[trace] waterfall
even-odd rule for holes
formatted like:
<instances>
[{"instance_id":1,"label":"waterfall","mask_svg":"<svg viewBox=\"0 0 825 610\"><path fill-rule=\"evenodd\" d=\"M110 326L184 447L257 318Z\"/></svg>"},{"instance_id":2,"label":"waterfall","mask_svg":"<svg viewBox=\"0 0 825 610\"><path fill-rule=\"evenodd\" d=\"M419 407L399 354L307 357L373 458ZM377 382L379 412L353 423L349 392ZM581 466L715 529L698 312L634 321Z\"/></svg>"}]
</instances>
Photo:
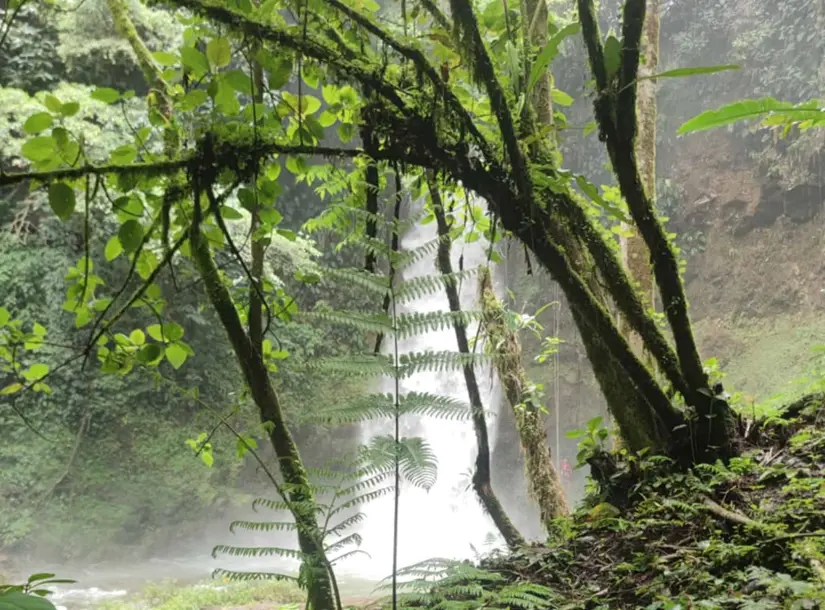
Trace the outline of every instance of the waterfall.
<instances>
[{"instance_id":1,"label":"waterfall","mask_svg":"<svg viewBox=\"0 0 825 610\"><path fill-rule=\"evenodd\" d=\"M431 445L438 458L438 479L428 492L402 482L399 516L399 568L434 557L454 559L473 558L473 548L481 552L495 529L491 520L482 509L470 483L476 455L476 440L472 423L468 420L455 421L430 417L412 418L406 415L401 422L401 436L421 436ZM368 560L363 556L342 562L341 571L367 577L384 578L392 571L393 496L387 495L362 507L366 517L361 530L363 542L360 548L371 556ZM400 393L415 391L444 395L468 403L467 388L460 370L441 373L423 372L401 380ZM399 340L399 353L431 351L457 351L453 327ZM484 407L490 415L488 421L491 449L495 440L493 418L498 410L500 391L488 367L476 367ZM453 266L457 271L459 256L463 255L465 270L486 264L488 243L480 240L470 244L456 244L453 248ZM417 300L398 304L398 313L449 311L446 293L442 290ZM435 222L423 225L417 224L401 239L403 250L412 250L437 238ZM478 284L473 276L460 284L461 307L467 311L478 307ZM436 273L434 256L428 256L403 269L405 279ZM393 422L381 421L364 425L361 430L361 442L366 443L376 435L391 433ZM394 379L385 378L380 391L387 393L394 392ZM467 328L470 339L476 335L477 323ZM392 347L392 341L385 341L385 350Z\"/></svg>"}]
</instances>

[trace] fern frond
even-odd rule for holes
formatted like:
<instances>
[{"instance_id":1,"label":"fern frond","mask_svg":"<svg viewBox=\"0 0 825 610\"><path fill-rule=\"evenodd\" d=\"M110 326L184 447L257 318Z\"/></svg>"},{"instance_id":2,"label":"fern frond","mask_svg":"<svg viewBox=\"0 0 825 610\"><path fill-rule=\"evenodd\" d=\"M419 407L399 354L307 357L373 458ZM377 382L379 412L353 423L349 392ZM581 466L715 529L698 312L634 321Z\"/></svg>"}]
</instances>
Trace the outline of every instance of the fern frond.
<instances>
[{"instance_id":1,"label":"fern frond","mask_svg":"<svg viewBox=\"0 0 825 610\"><path fill-rule=\"evenodd\" d=\"M329 562L333 565L340 561L344 560L350 557L357 555L364 555L371 559L371 556L367 552L360 549L354 549L334 558Z\"/></svg>"},{"instance_id":2,"label":"fern frond","mask_svg":"<svg viewBox=\"0 0 825 610\"><path fill-rule=\"evenodd\" d=\"M235 529L241 529L249 531L265 532L278 531L296 531L296 526L294 522L258 522L252 521L236 520L230 524L229 529L231 533L235 533Z\"/></svg>"},{"instance_id":3,"label":"fern frond","mask_svg":"<svg viewBox=\"0 0 825 610\"><path fill-rule=\"evenodd\" d=\"M302 552L297 550L278 547L240 547L225 545L218 545L213 548L212 557L216 558L221 555L240 557L270 557L275 556L292 559L302 560L306 557Z\"/></svg>"},{"instance_id":4,"label":"fern frond","mask_svg":"<svg viewBox=\"0 0 825 610\"><path fill-rule=\"evenodd\" d=\"M388 487L381 488L364 493L354 497L329 511L331 517L336 515L351 508L365 504L388 494L394 492L394 486L386 486Z\"/></svg>"},{"instance_id":5,"label":"fern frond","mask_svg":"<svg viewBox=\"0 0 825 610\"><path fill-rule=\"evenodd\" d=\"M360 546L363 540L360 534L356 533L352 533L331 544L325 546L325 553L331 554L340 551L340 550L349 546Z\"/></svg>"},{"instance_id":6,"label":"fern frond","mask_svg":"<svg viewBox=\"0 0 825 610\"><path fill-rule=\"evenodd\" d=\"M295 317L309 321L318 321L347 327L362 332L391 333L393 329L391 321L388 316L381 314L370 314L359 312L317 311L302 312Z\"/></svg>"},{"instance_id":7,"label":"fern frond","mask_svg":"<svg viewBox=\"0 0 825 610\"><path fill-rule=\"evenodd\" d=\"M400 361L402 370L400 376L404 378L422 372L449 372L461 370L466 366L485 366L493 363L493 356L485 353L471 353L467 354L455 351L428 351L424 352L413 352L402 355Z\"/></svg>"},{"instance_id":8,"label":"fern frond","mask_svg":"<svg viewBox=\"0 0 825 610\"><path fill-rule=\"evenodd\" d=\"M455 324L466 327L481 318L481 311L464 311L456 312L436 311L434 312L415 312L396 316L396 332L399 338L406 338L432 331L440 331L452 329Z\"/></svg>"},{"instance_id":9,"label":"fern frond","mask_svg":"<svg viewBox=\"0 0 825 610\"><path fill-rule=\"evenodd\" d=\"M388 277L366 271L361 269L341 268L326 268L323 272L323 276L328 279L344 283L348 285L354 285L369 291L377 296L382 297L388 293L390 289Z\"/></svg>"},{"instance_id":10,"label":"fern frond","mask_svg":"<svg viewBox=\"0 0 825 610\"><path fill-rule=\"evenodd\" d=\"M435 238L415 248L398 252L395 259L397 269L401 269L405 267L418 262L426 257L435 255L437 251L440 242L440 238Z\"/></svg>"},{"instance_id":11,"label":"fern frond","mask_svg":"<svg viewBox=\"0 0 825 610\"><path fill-rule=\"evenodd\" d=\"M403 414L425 416L451 420L462 420L469 419L472 414L470 406L463 402L454 398L425 392L411 392L401 396L399 410Z\"/></svg>"},{"instance_id":12,"label":"fern frond","mask_svg":"<svg viewBox=\"0 0 825 610\"><path fill-rule=\"evenodd\" d=\"M495 596L497 603L510 608L522 610L542 610L549 607L551 602L559 597L550 588L533 583L525 582L519 582L504 586Z\"/></svg>"},{"instance_id":13,"label":"fern frond","mask_svg":"<svg viewBox=\"0 0 825 610\"><path fill-rule=\"evenodd\" d=\"M260 572L247 572L235 571L218 568L212 571L213 579L223 579L240 582L262 580L274 580L278 581L282 580L297 581L296 577L287 574Z\"/></svg>"},{"instance_id":14,"label":"fern frond","mask_svg":"<svg viewBox=\"0 0 825 610\"><path fill-rule=\"evenodd\" d=\"M316 512L321 513L327 509L327 505L315 501L295 502L288 503L282 500L276 500L265 498L256 498L253 502L252 507L256 512L260 507L275 511L288 511L291 507L307 511L314 509Z\"/></svg>"},{"instance_id":15,"label":"fern frond","mask_svg":"<svg viewBox=\"0 0 825 610\"><path fill-rule=\"evenodd\" d=\"M330 358L320 358L314 359L306 365L307 369L341 374L352 377L362 377L386 375L394 375L394 367L392 362L386 355L364 354Z\"/></svg>"},{"instance_id":16,"label":"fern frond","mask_svg":"<svg viewBox=\"0 0 825 610\"><path fill-rule=\"evenodd\" d=\"M416 277L405 281L395 290L395 297L397 302L405 302L442 292L448 286L456 286L463 281L471 278L479 273L480 268L475 267L448 274L435 274Z\"/></svg>"},{"instance_id":17,"label":"fern frond","mask_svg":"<svg viewBox=\"0 0 825 610\"><path fill-rule=\"evenodd\" d=\"M392 417L394 413L394 399L392 394L370 394L355 399L351 402L340 406L320 410L311 419L324 423L338 425L356 423L386 417Z\"/></svg>"},{"instance_id":18,"label":"fern frond","mask_svg":"<svg viewBox=\"0 0 825 610\"><path fill-rule=\"evenodd\" d=\"M368 445L369 459L379 467L388 468L394 466L395 456L397 452L401 474L414 486L429 490L435 484L437 476L437 456L426 440L420 437L403 437L397 445L393 436L388 435L374 437Z\"/></svg>"},{"instance_id":19,"label":"fern frond","mask_svg":"<svg viewBox=\"0 0 825 610\"><path fill-rule=\"evenodd\" d=\"M388 469L385 464L381 467L376 467L379 472L370 476L366 476L361 480L351 486L339 489L336 493L340 497L345 497L369 489L373 488L384 483L393 476L393 472Z\"/></svg>"},{"instance_id":20,"label":"fern frond","mask_svg":"<svg viewBox=\"0 0 825 610\"><path fill-rule=\"evenodd\" d=\"M339 536L349 528L362 522L366 517L364 513L359 512L344 519L335 525L328 528L324 534L325 536Z\"/></svg>"}]
</instances>

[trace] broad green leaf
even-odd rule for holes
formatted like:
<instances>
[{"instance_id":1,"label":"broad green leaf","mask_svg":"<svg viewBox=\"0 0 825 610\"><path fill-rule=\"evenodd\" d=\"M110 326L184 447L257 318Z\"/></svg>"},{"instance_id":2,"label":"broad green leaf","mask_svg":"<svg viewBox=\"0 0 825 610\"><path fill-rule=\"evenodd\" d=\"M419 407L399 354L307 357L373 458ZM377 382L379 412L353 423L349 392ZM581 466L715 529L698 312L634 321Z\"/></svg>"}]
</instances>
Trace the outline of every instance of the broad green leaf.
<instances>
[{"instance_id":1,"label":"broad green leaf","mask_svg":"<svg viewBox=\"0 0 825 610\"><path fill-rule=\"evenodd\" d=\"M137 159L138 152L135 146L131 144L127 144L116 148L111 152L110 159L113 164L122 165L129 165Z\"/></svg>"},{"instance_id":2,"label":"broad green leaf","mask_svg":"<svg viewBox=\"0 0 825 610\"><path fill-rule=\"evenodd\" d=\"M229 42L226 38L216 38L211 40L207 44L206 55L210 65L216 68L220 68L229 64L231 60L231 46Z\"/></svg>"},{"instance_id":3,"label":"broad green leaf","mask_svg":"<svg viewBox=\"0 0 825 610\"><path fill-rule=\"evenodd\" d=\"M45 364L41 363L37 363L30 366L26 374L26 378L32 381L36 381L44 378L49 372L49 366Z\"/></svg>"},{"instance_id":4,"label":"broad green leaf","mask_svg":"<svg viewBox=\"0 0 825 610\"><path fill-rule=\"evenodd\" d=\"M37 136L28 140L22 145L21 150L22 154L28 159L34 162L42 162L47 161L53 158L58 154L57 143L53 137L49 136Z\"/></svg>"},{"instance_id":5,"label":"broad green leaf","mask_svg":"<svg viewBox=\"0 0 825 610\"><path fill-rule=\"evenodd\" d=\"M10 314L8 310L4 307L0 307L0 327L5 326L10 320Z\"/></svg>"},{"instance_id":6,"label":"broad green leaf","mask_svg":"<svg viewBox=\"0 0 825 610\"><path fill-rule=\"evenodd\" d=\"M36 322L34 322L32 330L33 334L40 338L44 337L47 333L47 329L42 325ZM2 318L2 311L0 311L0 321Z\"/></svg>"},{"instance_id":7,"label":"broad green leaf","mask_svg":"<svg viewBox=\"0 0 825 610\"><path fill-rule=\"evenodd\" d=\"M217 89L214 96L214 100L217 107L226 115L233 116L240 112L241 107L234 90L227 84L221 81L216 82Z\"/></svg>"},{"instance_id":8,"label":"broad green leaf","mask_svg":"<svg viewBox=\"0 0 825 610\"><path fill-rule=\"evenodd\" d=\"M240 70L231 70L222 75L223 80L234 90L240 93L249 95L252 91L252 81L249 75Z\"/></svg>"},{"instance_id":9,"label":"broad green leaf","mask_svg":"<svg viewBox=\"0 0 825 610\"><path fill-rule=\"evenodd\" d=\"M153 53L152 54L153 58L162 66L173 66L179 63L179 57L171 53L163 51L158 51Z\"/></svg>"},{"instance_id":10,"label":"broad green leaf","mask_svg":"<svg viewBox=\"0 0 825 610\"><path fill-rule=\"evenodd\" d=\"M639 77L638 81L662 78L676 78L715 73L723 71L736 70L740 69L740 65L719 65L715 66L696 67L684 68L679 68L662 72L652 75Z\"/></svg>"},{"instance_id":11,"label":"broad green leaf","mask_svg":"<svg viewBox=\"0 0 825 610\"><path fill-rule=\"evenodd\" d=\"M787 112L795 115L797 110L792 103L778 101L772 98L762 98L763 99L737 101L723 106L717 109L704 112L686 122L678 129L677 133L682 134L702 131L730 124L744 120L759 118L774 112ZM804 113L823 115L823 111L811 108L807 109L798 109L800 118L810 118Z\"/></svg>"},{"instance_id":12,"label":"broad green leaf","mask_svg":"<svg viewBox=\"0 0 825 610\"><path fill-rule=\"evenodd\" d=\"M62 182L54 182L49 185L48 194L48 200L50 206L58 218L65 221L72 215L76 206L76 199L74 191L70 186Z\"/></svg>"},{"instance_id":13,"label":"broad green leaf","mask_svg":"<svg viewBox=\"0 0 825 610\"><path fill-rule=\"evenodd\" d=\"M144 345L137 353L136 357L138 361L145 364L149 364L159 359L163 355L163 350L161 346L154 343Z\"/></svg>"},{"instance_id":14,"label":"broad green leaf","mask_svg":"<svg viewBox=\"0 0 825 610\"><path fill-rule=\"evenodd\" d=\"M338 87L329 84L325 84L322 88L322 96L325 102L330 105L338 103L339 99L339 91Z\"/></svg>"},{"instance_id":15,"label":"broad green leaf","mask_svg":"<svg viewBox=\"0 0 825 610\"><path fill-rule=\"evenodd\" d=\"M611 81L618 72L621 64L621 42L613 35L609 35L606 39L604 45L604 59L608 82Z\"/></svg>"},{"instance_id":16,"label":"broad green leaf","mask_svg":"<svg viewBox=\"0 0 825 610\"><path fill-rule=\"evenodd\" d=\"M211 449L204 448L199 454L202 461L206 466L212 468L214 461L213 453L212 455Z\"/></svg>"},{"instance_id":17,"label":"broad green leaf","mask_svg":"<svg viewBox=\"0 0 825 610\"><path fill-rule=\"evenodd\" d=\"M0 395L9 395L18 392L24 388L23 383L16 382L6 386L0 391Z\"/></svg>"},{"instance_id":18,"label":"broad green leaf","mask_svg":"<svg viewBox=\"0 0 825 610\"><path fill-rule=\"evenodd\" d=\"M260 210L259 214L261 219L262 220L271 226L274 226L280 223L283 217L275 208L269 208Z\"/></svg>"},{"instance_id":19,"label":"broad green leaf","mask_svg":"<svg viewBox=\"0 0 825 610\"><path fill-rule=\"evenodd\" d=\"M47 112L40 112L29 117L25 122L23 126L24 131L29 134L34 135L38 134L50 128L53 124L53 118L51 114Z\"/></svg>"},{"instance_id":20,"label":"broad green leaf","mask_svg":"<svg viewBox=\"0 0 825 610\"><path fill-rule=\"evenodd\" d=\"M142 346L145 342L145 334L139 329L134 329L129 336L131 343L138 346Z\"/></svg>"},{"instance_id":21,"label":"broad green leaf","mask_svg":"<svg viewBox=\"0 0 825 610\"><path fill-rule=\"evenodd\" d=\"M293 63L291 58L285 57L287 58L281 58L276 62L274 66L270 68L268 72L269 80L269 87L274 90L277 89L281 89L288 82L293 70Z\"/></svg>"},{"instance_id":22,"label":"broad green leaf","mask_svg":"<svg viewBox=\"0 0 825 610\"><path fill-rule=\"evenodd\" d=\"M337 117L332 113L326 110L322 112L318 120L319 124L324 128L332 126L337 121Z\"/></svg>"},{"instance_id":23,"label":"broad green leaf","mask_svg":"<svg viewBox=\"0 0 825 610\"><path fill-rule=\"evenodd\" d=\"M60 114L63 116L68 117L74 116L80 109L80 104L77 102L68 102L63 104L60 110Z\"/></svg>"},{"instance_id":24,"label":"broad green leaf","mask_svg":"<svg viewBox=\"0 0 825 610\"><path fill-rule=\"evenodd\" d=\"M174 322L167 322L162 325L154 324L147 327L146 330L150 337L151 337L157 341L175 342L182 338L184 334L184 330L181 326Z\"/></svg>"},{"instance_id":25,"label":"broad green leaf","mask_svg":"<svg viewBox=\"0 0 825 610\"><path fill-rule=\"evenodd\" d=\"M110 262L119 256L123 252L123 248L118 236L112 236L108 241L105 247L104 254L106 261Z\"/></svg>"},{"instance_id":26,"label":"broad green leaf","mask_svg":"<svg viewBox=\"0 0 825 610\"><path fill-rule=\"evenodd\" d=\"M195 109L206 102L209 96L205 90L201 89L194 89L187 93L185 97L176 104L179 109L184 112L191 111Z\"/></svg>"},{"instance_id":27,"label":"broad green leaf","mask_svg":"<svg viewBox=\"0 0 825 610\"><path fill-rule=\"evenodd\" d=\"M532 90L539 79L546 71L551 62L558 54L560 44L568 37L577 34L580 30L579 22L575 22L566 26L553 35L549 40L536 59L532 66L528 81L528 93Z\"/></svg>"},{"instance_id":28,"label":"broad green leaf","mask_svg":"<svg viewBox=\"0 0 825 610\"><path fill-rule=\"evenodd\" d=\"M91 94L91 98L107 104L111 104L117 101L121 96L117 90L106 87L102 87L94 90Z\"/></svg>"},{"instance_id":29,"label":"broad green leaf","mask_svg":"<svg viewBox=\"0 0 825 610\"><path fill-rule=\"evenodd\" d=\"M354 136L354 126L349 123L340 123L337 128L337 132L340 139L342 143L346 143L350 141Z\"/></svg>"},{"instance_id":30,"label":"broad green leaf","mask_svg":"<svg viewBox=\"0 0 825 610\"><path fill-rule=\"evenodd\" d=\"M44 104L51 112L55 113L59 113L63 105L59 99L53 95L47 94L44 99Z\"/></svg>"},{"instance_id":31,"label":"broad green leaf","mask_svg":"<svg viewBox=\"0 0 825 610\"><path fill-rule=\"evenodd\" d=\"M181 47L181 55L182 63L191 71L194 76L198 77L209 72L209 63L207 60L206 56L197 49L189 46Z\"/></svg>"},{"instance_id":32,"label":"broad green leaf","mask_svg":"<svg viewBox=\"0 0 825 610\"><path fill-rule=\"evenodd\" d=\"M567 107L573 104L574 101L572 97L566 93L562 91L554 89L551 94L551 97L554 103L560 106Z\"/></svg>"},{"instance_id":33,"label":"broad green leaf","mask_svg":"<svg viewBox=\"0 0 825 610\"><path fill-rule=\"evenodd\" d=\"M140 222L131 218L121 225L117 235L125 252L130 253L136 251L142 242L144 235L144 229Z\"/></svg>"},{"instance_id":34,"label":"broad green leaf","mask_svg":"<svg viewBox=\"0 0 825 610\"><path fill-rule=\"evenodd\" d=\"M49 600L39 596L27 594L20 591L11 591L0 594L0 610L55 610L55 606Z\"/></svg>"},{"instance_id":35,"label":"broad green leaf","mask_svg":"<svg viewBox=\"0 0 825 610\"><path fill-rule=\"evenodd\" d=\"M239 220L245 218L242 214L233 208L225 205L221 207L221 215L224 219L229 220Z\"/></svg>"},{"instance_id":36,"label":"broad green leaf","mask_svg":"<svg viewBox=\"0 0 825 610\"><path fill-rule=\"evenodd\" d=\"M179 369L185 362L188 356L188 355L185 349L176 343L174 343L167 345L165 352L166 358L175 369Z\"/></svg>"}]
</instances>

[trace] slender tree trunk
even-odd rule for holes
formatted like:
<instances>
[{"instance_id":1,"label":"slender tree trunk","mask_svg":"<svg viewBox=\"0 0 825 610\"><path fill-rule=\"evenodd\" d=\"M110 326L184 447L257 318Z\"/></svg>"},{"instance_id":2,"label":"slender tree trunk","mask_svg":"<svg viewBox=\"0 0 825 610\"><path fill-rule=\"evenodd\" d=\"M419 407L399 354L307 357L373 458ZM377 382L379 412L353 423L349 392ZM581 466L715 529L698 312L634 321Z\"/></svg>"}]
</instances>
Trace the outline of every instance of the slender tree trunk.
<instances>
[{"instance_id":1,"label":"slender tree trunk","mask_svg":"<svg viewBox=\"0 0 825 610\"><path fill-rule=\"evenodd\" d=\"M288 490L287 494L298 533L299 547L304 556L304 567L310 571L308 582L308 607L312 610L330 610L339 607L337 588L331 565L325 554L321 532L316 521L317 504L311 492L307 474L295 443L287 427L280 404L262 357L261 345L263 340L263 303L258 289L263 271L264 247L255 239L252 244L252 282L259 285L250 287L250 303L248 319L249 335L245 330L232 297L220 277L208 244L203 238L198 223L193 223L190 233L190 248L193 259L206 288L210 301L225 329L253 398L259 410L261 420L267 430ZM169 88L151 54L139 37L124 0L107 0L116 28L129 43L148 82L158 97L154 104L167 120L164 139L165 151L170 158L176 155L179 147L179 138L171 116L172 108ZM252 75L255 102L262 99L263 76L260 66L254 65ZM200 193L196 191L194 205L200 207ZM253 231L257 220L257 208L253 214ZM201 217L198 209L194 218Z\"/></svg>"},{"instance_id":2,"label":"slender tree trunk","mask_svg":"<svg viewBox=\"0 0 825 610\"><path fill-rule=\"evenodd\" d=\"M648 198L652 201L656 201L656 122L657 118L656 81L648 79L638 81L637 110L638 129L635 146L641 180ZM644 303L650 307L654 306L655 290L649 249L634 225L624 225L631 233L621 239L623 262L633 280ZM659 40L659 0L648 0L648 12L645 21L641 49L645 62L639 66L639 77L648 77L656 73L658 68ZM652 362L650 354L645 350L644 343L640 336L631 330L623 316L620 316L620 327L636 353L650 366Z\"/></svg>"},{"instance_id":3,"label":"slender tree trunk","mask_svg":"<svg viewBox=\"0 0 825 610\"><path fill-rule=\"evenodd\" d=\"M480 297L482 308L482 318L487 337L489 349L493 352L495 364L506 395L515 415L516 424L525 458L526 471L532 496L539 506L540 514L545 530L550 533L554 519L569 512L560 479L554 465L547 441L539 399L534 393L523 366L520 346L517 335L507 326L504 309L493 291L491 276L488 270L482 273L480 280Z\"/></svg>"},{"instance_id":4,"label":"slender tree trunk","mask_svg":"<svg viewBox=\"0 0 825 610\"><path fill-rule=\"evenodd\" d=\"M473 479L473 486L481 502L509 547L514 549L525 544L524 538L513 524L496 496L491 483L490 451L487 427L483 402L472 362L463 365L463 372L468 392L472 414L472 419L477 441L477 454ZM449 279L452 274L450 229L437 185L433 176L428 173L428 182L439 238L437 257L438 271ZM461 313L461 307L457 284L445 278L444 283L451 313ZM456 320L454 328L460 354L471 354L465 326Z\"/></svg>"},{"instance_id":5,"label":"slender tree trunk","mask_svg":"<svg viewBox=\"0 0 825 610\"><path fill-rule=\"evenodd\" d=\"M321 540L321 535L316 519L317 504L311 492L308 478L296 445L287 427L279 400L270 380L268 371L261 355L245 331L229 291L222 281L206 240L201 235L199 227L193 227L190 237L191 253L212 305L225 329L253 399L259 410L261 422L268 431L271 444L276 454L296 523L300 550L304 556L304 566L311 570L308 606L313 610L328 610L336 607L331 573Z\"/></svg>"}]
</instances>

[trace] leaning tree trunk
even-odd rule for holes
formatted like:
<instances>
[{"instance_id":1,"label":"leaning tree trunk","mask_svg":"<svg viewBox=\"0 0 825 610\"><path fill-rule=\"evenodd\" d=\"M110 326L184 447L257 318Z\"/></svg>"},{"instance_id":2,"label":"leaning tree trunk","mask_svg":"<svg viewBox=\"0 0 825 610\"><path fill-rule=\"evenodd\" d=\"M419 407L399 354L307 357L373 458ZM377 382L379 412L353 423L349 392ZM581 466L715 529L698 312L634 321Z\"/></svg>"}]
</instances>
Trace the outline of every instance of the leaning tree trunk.
<instances>
[{"instance_id":1,"label":"leaning tree trunk","mask_svg":"<svg viewBox=\"0 0 825 610\"><path fill-rule=\"evenodd\" d=\"M492 487L489 442L484 407L473 363L469 360L462 368L468 392L472 414L472 419L477 441L477 454L472 482L479 499L509 547L514 548L525 545L524 539L505 512ZM432 174L428 174L428 184L439 237L437 256L437 267L442 276L451 312L458 314L462 311L457 284L453 277L453 270L451 260L451 246L450 229L438 187ZM454 328L459 351L463 355L471 354L465 325L456 317Z\"/></svg>"},{"instance_id":2,"label":"leaning tree trunk","mask_svg":"<svg viewBox=\"0 0 825 610\"><path fill-rule=\"evenodd\" d=\"M522 362L521 347L516 334L507 324L504 309L493 291L490 271L483 271L480 280L480 297L482 309L482 322L487 335L488 348L492 353L499 378L515 416L516 425L525 457L525 467L531 495L538 504L542 523L546 531L550 533L554 519L568 513L568 507L558 474L553 464L551 451L547 441L539 399L528 379Z\"/></svg>"},{"instance_id":3,"label":"leaning tree trunk","mask_svg":"<svg viewBox=\"0 0 825 610\"><path fill-rule=\"evenodd\" d=\"M296 524L300 548L308 574L308 608L315 610L329 610L340 607L337 585L324 549L321 532L316 521L317 507L298 449L286 425L281 407L262 357L263 323L263 302L260 289L264 252L262 244L253 239L249 316L249 335L244 329L231 295L221 279L207 242L203 239L198 222L193 222L190 232L190 250L211 302L228 335L243 374L260 414L260 418L267 430L288 490L286 497ZM178 153L179 143L178 131L171 120L172 107L170 89L154 59L138 34L124 0L106 0L117 30L129 43L156 100L149 104L166 117L167 125L164 131L164 145L167 156L172 158ZM255 87L255 101L261 101L262 71L255 63L252 76ZM201 218L200 193L195 189L194 218ZM253 214L253 233L257 217L257 207ZM164 224L164 240L168 225L168 217ZM211 185L207 185L207 194L211 196ZM173 176L172 181L179 181L181 176Z\"/></svg>"},{"instance_id":4,"label":"leaning tree trunk","mask_svg":"<svg viewBox=\"0 0 825 610\"><path fill-rule=\"evenodd\" d=\"M326 557L316 517L317 504L312 494L307 474L299 454L297 446L288 429L278 397L270 380L268 371L260 352L244 329L235 304L220 276L207 242L203 237L198 226L193 225L190 237L191 253L212 305L225 329L253 399L259 410L261 422L267 430L284 479L287 498L296 523L299 545L305 565L310 571L308 607L314 610L335 609L336 605L330 565ZM197 195L195 205L199 205Z\"/></svg>"}]
</instances>

